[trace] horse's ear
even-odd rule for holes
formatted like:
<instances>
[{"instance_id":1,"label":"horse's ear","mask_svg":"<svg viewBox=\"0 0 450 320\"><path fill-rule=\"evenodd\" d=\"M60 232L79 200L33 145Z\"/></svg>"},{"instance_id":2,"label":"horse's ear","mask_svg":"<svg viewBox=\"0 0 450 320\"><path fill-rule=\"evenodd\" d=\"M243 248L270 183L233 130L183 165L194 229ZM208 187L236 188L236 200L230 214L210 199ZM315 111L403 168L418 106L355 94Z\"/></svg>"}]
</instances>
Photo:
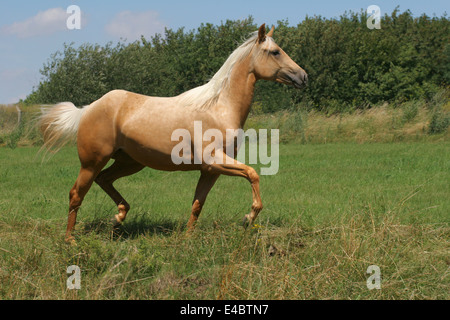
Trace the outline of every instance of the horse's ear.
<instances>
[{"instance_id":1,"label":"horse's ear","mask_svg":"<svg viewBox=\"0 0 450 320\"><path fill-rule=\"evenodd\" d=\"M258 31L258 43L261 43L265 41L266 39L266 34L265 23L261 25Z\"/></svg>"},{"instance_id":2,"label":"horse's ear","mask_svg":"<svg viewBox=\"0 0 450 320\"><path fill-rule=\"evenodd\" d=\"M272 27L268 34L267 33L267 37L273 37L274 29L275 29L273 25Z\"/></svg>"}]
</instances>

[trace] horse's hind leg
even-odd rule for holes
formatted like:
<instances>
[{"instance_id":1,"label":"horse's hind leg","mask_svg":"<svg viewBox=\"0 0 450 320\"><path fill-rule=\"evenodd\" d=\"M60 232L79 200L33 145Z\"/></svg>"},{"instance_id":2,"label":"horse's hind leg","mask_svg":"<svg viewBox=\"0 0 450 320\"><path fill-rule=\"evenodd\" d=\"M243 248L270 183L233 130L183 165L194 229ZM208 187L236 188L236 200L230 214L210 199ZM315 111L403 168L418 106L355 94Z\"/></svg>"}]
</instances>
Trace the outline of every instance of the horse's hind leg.
<instances>
[{"instance_id":1,"label":"horse's hind leg","mask_svg":"<svg viewBox=\"0 0 450 320\"><path fill-rule=\"evenodd\" d=\"M74 240L72 232L76 223L77 212L80 207L85 196L89 190L94 180L97 175L106 164L109 159L104 159L101 161L95 162L94 164L84 165L82 164L78 177L73 187L70 191L69 196L69 208L68 221L66 233L66 242L73 242Z\"/></svg>"},{"instance_id":2,"label":"horse's hind leg","mask_svg":"<svg viewBox=\"0 0 450 320\"><path fill-rule=\"evenodd\" d=\"M117 179L134 174L142 170L145 166L137 162L129 156L124 151L120 151L114 156L115 162L111 166L100 173L95 180L98 185L109 195L116 204L118 208L118 214L115 215L116 224L121 224L125 219L127 214L130 209L130 206L119 192L114 188L113 184Z\"/></svg>"}]
</instances>

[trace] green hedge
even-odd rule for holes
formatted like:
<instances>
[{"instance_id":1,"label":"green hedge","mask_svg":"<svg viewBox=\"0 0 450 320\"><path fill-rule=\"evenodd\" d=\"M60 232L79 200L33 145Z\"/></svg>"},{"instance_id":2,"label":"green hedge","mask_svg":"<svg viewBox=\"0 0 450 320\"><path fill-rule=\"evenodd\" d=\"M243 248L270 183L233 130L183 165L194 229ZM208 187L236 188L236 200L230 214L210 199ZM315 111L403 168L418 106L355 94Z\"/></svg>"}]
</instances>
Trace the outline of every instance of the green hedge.
<instances>
[{"instance_id":1,"label":"green hedge","mask_svg":"<svg viewBox=\"0 0 450 320\"><path fill-rule=\"evenodd\" d=\"M307 87L300 91L279 84L259 82L256 89L255 99L264 113L297 107L300 103L307 108L332 112L365 108L385 102L402 102L415 99L429 99L442 87L447 87L450 80L450 38L449 21L446 15L432 18L424 15L414 19L410 11L400 12L396 9L389 15L383 15L380 29L369 30L366 25L367 14L350 12L337 19L326 19L320 16L308 17L295 26L287 21L278 21L274 37L277 43L301 66L308 72L310 81ZM226 21L220 25L202 24L195 30L187 31L182 28L177 30L166 29L165 34L128 44L124 43L101 45L84 44L77 48L72 44L64 44L64 49L53 54L41 70L42 81L26 99L25 103L56 103L62 101L71 101L80 106L89 104L112 89L124 89L148 95L165 96L174 96L208 81L220 67L229 55L249 34L257 29L252 17L244 20Z\"/></svg>"}]
</instances>

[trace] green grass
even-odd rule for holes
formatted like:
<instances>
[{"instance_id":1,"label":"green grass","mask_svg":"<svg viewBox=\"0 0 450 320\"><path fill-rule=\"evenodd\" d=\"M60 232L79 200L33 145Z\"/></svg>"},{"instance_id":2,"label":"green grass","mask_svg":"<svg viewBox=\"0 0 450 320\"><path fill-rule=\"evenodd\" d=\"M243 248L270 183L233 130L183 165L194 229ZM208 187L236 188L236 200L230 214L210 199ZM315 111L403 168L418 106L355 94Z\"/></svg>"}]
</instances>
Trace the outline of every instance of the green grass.
<instances>
[{"instance_id":1,"label":"green grass","mask_svg":"<svg viewBox=\"0 0 450 320\"><path fill-rule=\"evenodd\" d=\"M44 163L37 154L38 148L0 148L0 299L449 299L450 143L441 141L433 143L378 143L366 144L342 143L307 145L290 143L280 146L280 171L276 176L261 176L261 191L264 207L255 225L245 231L240 224L251 205L251 190L247 180L222 176L211 192L202 213L196 230L190 238L185 235L185 226L190 214L190 206L199 173L169 173L147 169L135 175L118 181L116 185L132 207L125 224L114 233L109 222L116 210L112 201L95 184L88 194L79 213L75 234L78 246L68 246L63 242L67 216L68 193L77 176L79 165L75 147L67 147ZM382 290L368 290L366 270L371 264L381 267ZM66 268L74 264L81 268L81 290L68 290Z\"/></svg>"}]
</instances>

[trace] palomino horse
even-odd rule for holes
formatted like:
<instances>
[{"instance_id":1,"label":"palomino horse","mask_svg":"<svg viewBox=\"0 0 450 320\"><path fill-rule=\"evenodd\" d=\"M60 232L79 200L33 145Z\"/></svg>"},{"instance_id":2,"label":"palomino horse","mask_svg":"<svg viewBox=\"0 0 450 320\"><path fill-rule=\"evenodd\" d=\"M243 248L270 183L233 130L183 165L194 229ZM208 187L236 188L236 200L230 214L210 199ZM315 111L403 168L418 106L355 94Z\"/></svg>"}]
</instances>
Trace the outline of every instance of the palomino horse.
<instances>
[{"instance_id":1,"label":"palomino horse","mask_svg":"<svg viewBox=\"0 0 450 320\"><path fill-rule=\"evenodd\" d=\"M207 84L193 89L175 97L151 97L120 90L113 90L88 106L81 109L76 107L71 103L62 103L43 111L40 121L46 147L50 149L60 147L76 136L81 168L77 179L70 193L70 199L66 241L73 242L72 232L76 222L77 212L84 198L94 181L111 197L118 207L118 213L114 216L118 224L124 222L130 206L113 186L113 182L120 178L134 174L146 167L168 171L180 171L199 170L201 174L195 193L190 218L187 225L188 232L193 229L209 192L220 175L239 176L246 178L251 184L253 200L250 213L243 219L250 223L254 221L262 208L259 187L259 177L254 169L236 160L225 152L227 142L222 143L223 149L216 152L215 158L224 160L211 163L204 162L175 164L171 157L172 151L177 142L172 140L172 134L176 129L183 128L193 134L194 121L201 121L204 130L213 128L225 133L227 129L239 129L243 127L249 113L256 81L260 79L275 81L299 88L307 82L307 74L272 39L274 28L267 34L264 23L253 35L232 53L221 68ZM111 158L116 160L108 169L102 170Z\"/></svg>"}]
</instances>

